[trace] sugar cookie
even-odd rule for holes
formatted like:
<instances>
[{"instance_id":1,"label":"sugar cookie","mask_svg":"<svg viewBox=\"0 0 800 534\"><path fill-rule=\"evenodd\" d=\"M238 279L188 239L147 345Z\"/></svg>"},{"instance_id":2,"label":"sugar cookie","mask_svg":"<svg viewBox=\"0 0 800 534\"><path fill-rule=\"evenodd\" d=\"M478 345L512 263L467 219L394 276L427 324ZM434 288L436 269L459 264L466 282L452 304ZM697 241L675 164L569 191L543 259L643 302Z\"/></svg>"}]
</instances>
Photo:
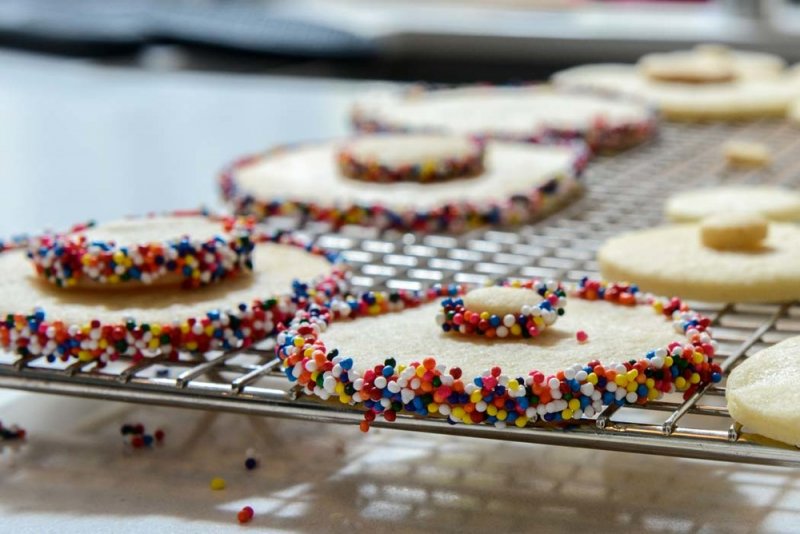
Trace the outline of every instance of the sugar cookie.
<instances>
[{"instance_id":1,"label":"sugar cookie","mask_svg":"<svg viewBox=\"0 0 800 534\"><path fill-rule=\"evenodd\" d=\"M541 142L550 138L561 139L582 139L596 150L619 150L638 144L654 134L656 126L655 115L649 107L637 101L573 92L557 91L547 86L466 86L452 89L428 89L417 87L405 92L399 92L395 89L378 90L368 94L357 101L352 110L352 122L360 131L439 131L491 139Z\"/></svg>"},{"instance_id":2,"label":"sugar cookie","mask_svg":"<svg viewBox=\"0 0 800 534\"><path fill-rule=\"evenodd\" d=\"M800 336L790 338L750 356L729 374L726 384L726 397L728 409L732 417L748 430L785 443L800 446L800 390L797 386L800 381Z\"/></svg>"},{"instance_id":3,"label":"sugar cookie","mask_svg":"<svg viewBox=\"0 0 800 534\"><path fill-rule=\"evenodd\" d=\"M767 219L777 221L800 221L800 193L779 187L763 186L733 185L690 190L673 195L667 200L665 208L666 216L673 222L694 222L716 213L755 213Z\"/></svg>"},{"instance_id":4,"label":"sugar cookie","mask_svg":"<svg viewBox=\"0 0 800 534\"><path fill-rule=\"evenodd\" d=\"M536 337L553 324L565 313L566 297L563 287L555 281L528 280L524 283L510 283L474 289L458 299L446 299L442 301L442 309L435 319L446 331L467 335L504 338L508 336Z\"/></svg>"},{"instance_id":5,"label":"sugar cookie","mask_svg":"<svg viewBox=\"0 0 800 534\"><path fill-rule=\"evenodd\" d=\"M759 247L723 251L705 245L701 239L701 224L690 223L631 232L608 240L597 253L602 276L607 279L625 280L639 285L642 289L662 294L675 294L687 299L718 302L773 302L790 301L800 297L800 227L792 224L770 223L768 236Z\"/></svg>"},{"instance_id":6,"label":"sugar cookie","mask_svg":"<svg viewBox=\"0 0 800 534\"><path fill-rule=\"evenodd\" d=\"M743 51L736 51L720 45L700 45L691 50L683 50L664 53L645 54L637 64L643 75L654 81L692 84L729 82L744 79L762 79L779 75L787 66L782 58L771 54Z\"/></svg>"},{"instance_id":7,"label":"sugar cookie","mask_svg":"<svg viewBox=\"0 0 800 534\"><path fill-rule=\"evenodd\" d=\"M0 327L0 346L27 356L44 356L50 361L75 357L85 361L97 360L100 364L125 356L135 359L158 354L174 357L181 351L204 351L248 345L273 333L278 323L311 298L328 298L346 288L346 271L329 263L336 257L286 235L276 234L266 242L258 242L253 252L253 272L248 276L240 276L190 291L168 286L157 287L141 285L136 291L118 291L75 288L67 290L43 280L34 273L23 250L10 250L0 254Z\"/></svg>"},{"instance_id":8,"label":"sugar cookie","mask_svg":"<svg viewBox=\"0 0 800 534\"><path fill-rule=\"evenodd\" d=\"M410 136L403 134L387 134L378 136L365 136L346 143L340 148L337 157L341 173L350 178L374 182L390 183L404 181L425 183L478 175L483 171L484 145L479 141L458 135L445 135L439 134Z\"/></svg>"},{"instance_id":9,"label":"sugar cookie","mask_svg":"<svg viewBox=\"0 0 800 534\"><path fill-rule=\"evenodd\" d=\"M772 56L732 51L734 78L728 82L710 83L681 83L655 80L646 76L636 65L614 64L598 64L575 67L556 73L553 77L554 86L566 89L594 90L606 94L617 94L643 99L657 105L662 115L668 119L682 121L731 120L753 119L763 117L783 117L786 113L790 103L800 96L800 88L783 69L782 61Z\"/></svg>"},{"instance_id":10,"label":"sugar cookie","mask_svg":"<svg viewBox=\"0 0 800 534\"><path fill-rule=\"evenodd\" d=\"M704 246L719 250L756 250L760 248L768 233L768 221L757 214L743 213L723 213L709 216L701 221L701 241Z\"/></svg>"},{"instance_id":11,"label":"sugar cookie","mask_svg":"<svg viewBox=\"0 0 800 534\"><path fill-rule=\"evenodd\" d=\"M732 140L727 142L723 146L723 152L727 162L730 166L739 167L762 167L770 164L771 156L770 150L768 146L762 143L752 141Z\"/></svg>"},{"instance_id":12,"label":"sugar cookie","mask_svg":"<svg viewBox=\"0 0 800 534\"><path fill-rule=\"evenodd\" d=\"M712 361L716 343L708 330L709 320L693 312L677 299L659 299L625 285L608 285L587 279L569 290L569 311L536 339L453 336L432 322L437 310L436 298L457 299L464 289L455 286L435 287L424 293L400 291L391 294L373 293L332 303L329 308L312 307L298 313L288 329L276 338L287 378L300 384L306 394L366 408L364 430L378 413L391 422L400 413L446 418L451 423L481 423L523 426L538 419L555 422L591 417L607 404L644 403L674 390L689 395L704 383L720 380L720 367ZM589 334L579 342L577 332Z\"/></svg>"},{"instance_id":13,"label":"sugar cookie","mask_svg":"<svg viewBox=\"0 0 800 534\"><path fill-rule=\"evenodd\" d=\"M123 220L89 227L60 235L45 235L31 240L28 245L28 255L40 276L59 287L107 289L137 288L143 285L181 285L187 288L194 288L251 271L253 245L250 226L246 221L191 213L177 215L155 216Z\"/></svg>"},{"instance_id":14,"label":"sugar cookie","mask_svg":"<svg viewBox=\"0 0 800 534\"><path fill-rule=\"evenodd\" d=\"M372 183L350 178L342 173L336 161L342 146L351 146L352 139L275 149L262 155L245 158L225 170L221 177L222 192L237 213L261 217L302 214L313 220L328 222L335 226L346 224L361 224L386 229L424 231L458 231L483 225L517 223L545 215L574 197L580 188L577 180L586 162L588 153L582 143L554 146L492 141L486 142L482 171L476 175L426 183L404 180L391 183ZM430 134L409 134L403 149L417 153L420 146L426 144Z\"/></svg>"}]
</instances>

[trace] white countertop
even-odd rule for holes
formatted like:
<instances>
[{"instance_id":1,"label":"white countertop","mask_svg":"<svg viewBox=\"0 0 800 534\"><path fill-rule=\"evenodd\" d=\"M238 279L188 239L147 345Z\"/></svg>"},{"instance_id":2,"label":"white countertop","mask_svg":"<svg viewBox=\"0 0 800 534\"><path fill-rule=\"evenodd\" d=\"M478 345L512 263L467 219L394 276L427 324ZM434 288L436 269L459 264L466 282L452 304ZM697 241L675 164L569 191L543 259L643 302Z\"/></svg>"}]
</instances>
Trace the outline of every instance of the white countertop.
<instances>
[{"instance_id":1,"label":"white countertop","mask_svg":"<svg viewBox=\"0 0 800 534\"><path fill-rule=\"evenodd\" d=\"M512 444L376 430L364 435L356 428L127 405L0 391L0 421L7 425L17 423L29 431L27 442L0 447L0 530L4 532L186 532L262 530L274 532L486 531L587 532L791 532L800 526L800 471L577 449ZM83 218L111 219L121 210L131 213L217 203L214 174L231 157L278 142L337 135L346 131L345 108L357 86L346 82L212 74L147 72L94 66L81 62L1 52L0 63L0 235L47 226L61 228ZM151 431L160 426L168 433L163 446L145 450L128 450L118 432L121 424L142 421ZM243 466L247 447L255 447L263 457L261 467L249 473ZM257 515L246 528L236 524L236 511L250 504ZM209 480L221 475L229 485L223 492L210 491Z\"/></svg>"}]
</instances>

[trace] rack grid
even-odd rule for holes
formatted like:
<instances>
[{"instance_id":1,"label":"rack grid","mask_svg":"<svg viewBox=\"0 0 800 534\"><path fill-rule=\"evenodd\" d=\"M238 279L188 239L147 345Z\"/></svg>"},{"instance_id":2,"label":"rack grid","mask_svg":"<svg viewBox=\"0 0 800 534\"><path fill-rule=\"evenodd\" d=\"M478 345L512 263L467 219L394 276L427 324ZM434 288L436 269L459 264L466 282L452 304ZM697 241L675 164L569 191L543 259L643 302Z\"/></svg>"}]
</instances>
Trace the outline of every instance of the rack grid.
<instances>
[{"instance_id":1,"label":"rack grid","mask_svg":"<svg viewBox=\"0 0 800 534\"><path fill-rule=\"evenodd\" d=\"M799 137L794 126L774 120L743 124L664 125L657 140L614 157L599 157L589 165L585 178L586 192L579 200L545 220L520 227L483 229L459 236L378 233L371 229L346 227L335 233L320 225L290 220L272 220L270 225L296 228L321 246L340 251L353 267L355 288L397 288L420 289L432 283L481 283L497 277L543 277L576 281L586 275L597 275L594 253L606 238L624 230L652 226L662 221L662 200L675 191L723 183L766 183L793 186L800 184ZM22 358L7 354L0 356L0 387L39 392L150 404L275 416L309 421L354 424L361 420L361 410L305 398L286 382L269 340L253 348L199 355L182 355L178 362L155 357L136 363L117 361L100 370L88 361L53 366L38 358ZM377 419L373 425L421 432L759 464L800 466L800 450L749 433L731 419L724 404L724 382L701 389L686 401L676 394L643 406L608 407L594 418L583 420L566 429L543 425L504 429L473 425L456 425L404 415L391 424ZM691 303L711 318L720 347L717 358L727 372L753 353L800 332L800 303L715 305ZM760 140L770 146L774 160L770 167L756 170L728 170L720 146L731 138Z\"/></svg>"}]
</instances>

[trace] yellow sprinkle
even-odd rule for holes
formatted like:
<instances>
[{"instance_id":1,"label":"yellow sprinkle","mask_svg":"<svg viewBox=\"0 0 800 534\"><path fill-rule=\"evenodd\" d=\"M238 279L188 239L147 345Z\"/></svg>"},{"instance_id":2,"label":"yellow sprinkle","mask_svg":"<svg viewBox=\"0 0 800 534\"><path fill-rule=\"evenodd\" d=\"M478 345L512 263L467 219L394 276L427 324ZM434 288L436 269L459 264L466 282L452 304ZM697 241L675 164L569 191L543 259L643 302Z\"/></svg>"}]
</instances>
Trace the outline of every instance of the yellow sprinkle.
<instances>
[{"instance_id":1,"label":"yellow sprinkle","mask_svg":"<svg viewBox=\"0 0 800 534\"><path fill-rule=\"evenodd\" d=\"M659 312L659 314L663 312L663 303L660 301L656 300L653 304L653 307L658 314Z\"/></svg>"},{"instance_id":2,"label":"yellow sprinkle","mask_svg":"<svg viewBox=\"0 0 800 534\"><path fill-rule=\"evenodd\" d=\"M417 377L422 377L426 371L425 367L423 365L419 365L416 370L416 373Z\"/></svg>"},{"instance_id":3,"label":"yellow sprinkle","mask_svg":"<svg viewBox=\"0 0 800 534\"><path fill-rule=\"evenodd\" d=\"M596 374L592 372L587 375L587 382L592 383L590 384L596 385L598 381L598 378Z\"/></svg>"},{"instance_id":4,"label":"yellow sprinkle","mask_svg":"<svg viewBox=\"0 0 800 534\"><path fill-rule=\"evenodd\" d=\"M159 340L158 338L153 338L149 341L148 345L150 349L157 349L159 346L160 345Z\"/></svg>"},{"instance_id":5,"label":"yellow sprinkle","mask_svg":"<svg viewBox=\"0 0 800 534\"><path fill-rule=\"evenodd\" d=\"M529 419L525 416L519 416L515 421L515 425L520 428L524 427L527 423Z\"/></svg>"},{"instance_id":6,"label":"yellow sprinkle","mask_svg":"<svg viewBox=\"0 0 800 534\"><path fill-rule=\"evenodd\" d=\"M490 314L487 312L483 312L480 314L480 318L483 320L487 320L490 318Z\"/></svg>"},{"instance_id":7,"label":"yellow sprinkle","mask_svg":"<svg viewBox=\"0 0 800 534\"><path fill-rule=\"evenodd\" d=\"M181 323L180 329L183 334L187 334L190 330L190 328L188 324L187 323L183 323L182 325Z\"/></svg>"},{"instance_id":8,"label":"yellow sprinkle","mask_svg":"<svg viewBox=\"0 0 800 534\"><path fill-rule=\"evenodd\" d=\"M88 351L81 351L78 353L78 357L80 361L90 361L93 359L91 353Z\"/></svg>"},{"instance_id":9,"label":"yellow sprinkle","mask_svg":"<svg viewBox=\"0 0 800 534\"><path fill-rule=\"evenodd\" d=\"M438 413L439 405L435 403L429 403L427 407L429 413L434 414L434 413Z\"/></svg>"},{"instance_id":10,"label":"yellow sprinkle","mask_svg":"<svg viewBox=\"0 0 800 534\"><path fill-rule=\"evenodd\" d=\"M338 381L335 385L334 389L336 393L340 395L344 393L344 391L345 387L343 383L339 382Z\"/></svg>"},{"instance_id":11,"label":"yellow sprinkle","mask_svg":"<svg viewBox=\"0 0 800 534\"><path fill-rule=\"evenodd\" d=\"M98 346L100 349L104 349L107 348L108 344L108 343L106 339L102 339L98 341Z\"/></svg>"},{"instance_id":12,"label":"yellow sprinkle","mask_svg":"<svg viewBox=\"0 0 800 534\"><path fill-rule=\"evenodd\" d=\"M653 400L657 399L660 395L660 392L656 389L649 389L648 392L647 396L648 400Z\"/></svg>"},{"instance_id":13,"label":"yellow sprinkle","mask_svg":"<svg viewBox=\"0 0 800 534\"><path fill-rule=\"evenodd\" d=\"M699 383L701 378L699 374L694 372L690 378L690 382L693 384L697 384Z\"/></svg>"},{"instance_id":14,"label":"yellow sprinkle","mask_svg":"<svg viewBox=\"0 0 800 534\"><path fill-rule=\"evenodd\" d=\"M670 367L673 365L674 361L672 357L671 356L667 356L665 359L665 365L666 367Z\"/></svg>"},{"instance_id":15,"label":"yellow sprinkle","mask_svg":"<svg viewBox=\"0 0 800 534\"><path fill-rule=\"evenodd\" d=\"M498 410L496 406L492 404L489 404L486 410L486 413L491 416L495 416L498 414Z\"/></svg>"},{"instance_id":16,"label":"yellow sprinkle","mask_svg":"<svg viewBox=\"0 0 800 534\"><path fill-rule=\"evenodd\" d=\"M497 416L498 420L503 421L506 419L508 414L506 410L502 409L501 409L497 412Z\"/></svg>"},{"instance_id":17,"label":"yellow sprinkle","mask_svg":"<svg viewBox=\"0 0 800 534\"><path fill-rule=\"evenodd\" d=\"M573 411L567 408L568 409L564 409L561 413L562 419L567 420L571 419L573 415Z\"/></svg>"},{"instance_id":18,"label":"yellow sprinkle","mask_svg":"<svg viewBox=\"0 0 800 534\"><path fill-rule=\"evenodd\" d=\"M655 387L655 380L651 378L648 378L645 383L645 385L649 388L647 389L651 389Z\"/></svg>"},{"instance_id":19,"label":"yellow sprinkle","mask_svg":"<svg viewBox=\"0 0 800 534\"><path fill-rule=\"evenodd\" d=\"M633 392L637 390L638 386L638 384L637 383L632 381L633 382L629 382L625 389L629 392Z\"/></svg>"},{"instance_id":20,"label":"yellow sprinkle","mask_svg":"<svg viewBox=\"0 0 800 534\"><path fill-rule=\"evenodd\" d=\"M475 390L470 396L470 402L475 403L479 402L482 398L481 391L479 390Z\"/></svg>"},{"instance_id":21,"label":"yellow sprinkle","mask_svg":"<svg viewBox=\"0 0 800 534\"><path fill-rule=\"evenodd\" d=\"M623 387L627 386L628 381L625 375L620 374L615 377L615 382L618 386Z\"/></svg>"},{"instance_id":22,"label":"yellow sprinkle","mask_svg":"<svg viewBox=\"0 0 800 534\"><path fill-rule=\"evenodd\" d=\"M632 369L626 373L626 376L629 381L634 381L638 376L638 370L634 369Z\"/></svg>"},{"instance_id":23,"label":"yellow sprinkle","mask_svg":"<svg viewBox=\"0 0 800 534\"><path fill-rule=\"evenodd\" d=\"M153 336L158 336L160 335L162 330L159 324L152 324L150 328L150 330Z\"/></svg>"},{"instance_id":24,"label":"yellow sprinkle","mask_svg":"<svg viewBox=\"0 0 800 534\"><path fill-rule=\"evenodd\" d=\"M339 401L344 404L350 404L352 397L348 395L344 394L341 394L339 397Z\"/></svg>"},{"instance_id":25,"label":"yellow sprinkle","mask_svg":"<svg viewBox=\"0 0 800 534\"><path fill-rule=\"evenodd\" d=\"M305 340L301 337L295 337L293 341L294 346L297 347L301 347L305 344Z\"/></svg>"},{"instance_id":26,"label":"yellow sprinkle","mask_svg":"<svg viewBox=\"0 0 800 534\"><path fill-rule=\"evenodd\" d=\"M681 376L678 376L675 381L675 385L678 390L683 390L686 388L687 384L685 379Z\"/></svg>"},{"instance_id":27,"label":"yellow sprinkle","mask_svg":"<svg viewBox=\"0 0 800 534\"><path fill-rule=\"evenodd\" d=\"M193 342L188 342L186 346L188 350L192 351L196 350L198 346L196 342L192 341Z\"/></svg>"},{"instance_id":28,"label":"yellow sprinkle","mask_svg":"<svg viewBox=\"0 0 800 534\"><path fill-rule=\"evenodd\" d=\"M214 327L210 325L209 325L204 329L204 333L208 336L211 336L214 332Z\"/></svg>"},{"instance_id":29,"label":"yellow sprinkle","mask_svg":"<svg viewBox=\"0 0 800 534\"><path fill-rule=\"evenodd\" d=\"M570 409L574 411L580 409L580 401L574 398L569 401L568 405L569 409Z\"/></svg>"},{"instance_id":30,"label":"yellow sprinkle","mask_svg":"<svg viewBox=\"0 0 800 534\"><path fill-rule=\"evenodd\" d=\"M461 419L464 417L465 412L463 408L461 407L454 407L452 411L452 416L453 414L454 418Z\"/></svg>"},{"instance_id":31,"label":"yellow sprinkle","mask_svg":"<svg viewBox=\"0 0 800 534\"><path fill-rule=\"evenodd\" d=\"M515 336L517 336L521 335L522 331L521 327L520 325L515 323L510 329L511 334Z\"/></svg>"},{"instance_id":32,"label":"yellow sprinkle","mask_svg":"<svg viewBox=\"0 0 800 534\"><path fill-rule=\"evenodd\" d=\"M694 352L693 357L694 363L698 364L703 362L704 356L701 352Z\"/></svg>"},{"instance_id":33,"label":"yellow sprinkle","mask_svg":"<svg viewBox=\"0 0 800 534\"><path fill-rule=\"evenodd\" d=\"M210 488L215 491L217 491L225 489L226 485L225 480L219 477L214 477L213 479L212 477L210 484Z\"/></svg>"}]
</instances>

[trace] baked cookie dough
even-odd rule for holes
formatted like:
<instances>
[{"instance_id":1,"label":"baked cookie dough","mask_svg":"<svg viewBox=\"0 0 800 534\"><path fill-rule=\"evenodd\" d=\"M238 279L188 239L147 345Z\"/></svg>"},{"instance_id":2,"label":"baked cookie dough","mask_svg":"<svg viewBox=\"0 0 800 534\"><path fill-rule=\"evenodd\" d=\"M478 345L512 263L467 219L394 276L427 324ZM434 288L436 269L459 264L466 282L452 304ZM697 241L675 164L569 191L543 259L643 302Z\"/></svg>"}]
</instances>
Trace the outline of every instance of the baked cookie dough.
<instances>
[{"instance_id":1,"label":"baked cookie dough","mask_svg":"<svg viewBox=\"0 0 800 534\"><path fill-rule=\"evenodd\" d=\"M57 287L36 275L24 251L10 250L0 254L0 347L15 351L24 356L42 356L51 361L76 357L84 361L96 360L100 365L123 356L135 359L159 354L177 358L178 352L193 351L202 352L248 345L274 333L279 322L284 321L309 299L328 298L346 288L346 273L341 267L330 264L336 257L286 235L277 234L269 238L260 238L253 251L253 269L251 274L189 291L177 286L139 286L136 291L122 291Z\"/></svg>"},{"instance_id":2,"label":"baked cookie dough","mask_svg":"<svg viewBox=\"0 0 800 534\"><path fill-rule=\"evenodd\" d=\"M618 94L642 99L654 103L665 118L680 121L734 120L785 116L791 102L800 96L800 88L785 71L783 61L773 56L746 52L728 51L721 54L700 49L700 51L673 53L677 56L671 58L666 54L655 56L662 75L652 75L653 56L646 56L639 65L614 64L598 64L575 67L556 73L552 82L559 88L595 90L605 94ZM716 80L703 79L713 69ZM709 69L707 64L716 64L717 68ZM687 57L689 65L680 65Z\"/></svg>"},{"instance_id":3,"label":"baked cookie dough","mask_svg":"<svg viewBox=\"0 0 800 534\"><path fill-rule=\"evenodd\" d=\"M274 149L262 155L248 157L230 166L221 175L222 194L237 213L262 218L277 215L302 215L311 220L327 222L336 227L346 224L357 224L404 231L460 231L486 224L512 224L543 216L565 203L580 190L578 178L587 160L588 151L581 142L553 146L494 141L485 142L482 172L444 181L427 182L403 180L390 183L377 183L352 178L344 174L337 162L342 151L352 151L355 144L371 142L374 136ZM417 161L427 152L431 134L407 134L402 147L406 161Z\"/></svg>"},{"instance_id":4,"label":"baked cookie dough","mask_svg":"<svg viewBox=\"0 0 800 534\"><path fill-rule=\"evenodd\" d=\"M771 159L771 153L769 147L762 143L751 141L734 140L726 142L723 146L723 153L729 166L747 168L762 167L769 166Z\"/></svg>"},{"instance_id":5,"label":"baked cookie dough","mask_svg":"<svg viewBox=\"0 0 800 534\"><path fill-rule=\"evenodd\" d=\"M523 426L538 419L553 423L591 417L608 404L643 403L675 390L690 396L702 383L720 380L720 368L712 362L715 344L708 329L709 320L693 312L677 299L659 299L630 287L585 280L570 290L566 314L535 338L458 336L433 322L440 305L434 301L458 299L465 289L454 286L435 287L424 293L372 293L299 312L291 325L276 338L287 378L302 385L306 394L365 407L364 430L378 413L391 422L400 411L421 416L440 416L452 423L482 423ZM577 341L577 331L588 332L588 341Z\"/></svg>"},{"instance_id":6,"label":"baked cookie dough","mask_svg":"<svg viewBox=\"0 0 800 534\"><path fill-rule=\"evenodd\" d=\"M736 185L689 190L672 196L666 202L665 210L667 218L675 222L694 222L716 213L753 213L774 221L800 221L800 193L780 187Z\"/></svg>"},{"instance_id":7,"label":"baked cookie dough","mask_svg":"<svg viewBox=\"0 0 800 534\"><path fill-rule=\"evenodd\" d=\"M28 255L40 276L59 287L109 289L138 288L142 285L180 285L186 288L198 287L249 272L252 268L252 225L247 221L230 217L219 217L195 213L126 219L99 225L92 225L62 234L45 235L31 239L27 247Z\"/></svg>"},{"instance_id":8,"label":"baked cookie dough","mask_svg":"<svg viewBox=\"0 0 800 534\"><path fill-rule=\"evenodd\" d=\"M571 91L559 91L547 86L467 86L448 89L428 89L416 87L404 92L388 89L369 93L356 102L352 111L352 121L357 129L368 132L383 131L439 131L490 139L543 142L552 139L583 139L595 150L620 150L638 144L655 134L656 120L653 110L641 102Z\"/></svg>"},{"instance_id":9,"label":"baked cookie dough","mask_svg":"<svg viewBox=\"0 0 800 534\"><path fill-rule=\"evenodd\" d=\"M608 240L597 253L602 276L607 279L624 280L637 284L644 290L662 294L674 294L687 299L714 302L782 302L800 298L800 227L794 224L770 223L767 238L755 245L748 236L753 236L752 229L733 228L742 220L732 221L727 236L739 234L745 241L737 248L720 250L703 242L707 232L702 223L689 223L635 231Z\"/></svg>"},{"instance_id":10,"label":"baked cookie dough","mask_svg":"<svg viewBox=\"0 0 800 534\"><path fill-rule=\"evenodd\" d=\"M800 379L800 336L790 338L750 356L729 374L726 384L726 396L728 409L732 417L746 429L770 438L800 447L800 390L796 387Z\"/></svg>"}]
</instances>

